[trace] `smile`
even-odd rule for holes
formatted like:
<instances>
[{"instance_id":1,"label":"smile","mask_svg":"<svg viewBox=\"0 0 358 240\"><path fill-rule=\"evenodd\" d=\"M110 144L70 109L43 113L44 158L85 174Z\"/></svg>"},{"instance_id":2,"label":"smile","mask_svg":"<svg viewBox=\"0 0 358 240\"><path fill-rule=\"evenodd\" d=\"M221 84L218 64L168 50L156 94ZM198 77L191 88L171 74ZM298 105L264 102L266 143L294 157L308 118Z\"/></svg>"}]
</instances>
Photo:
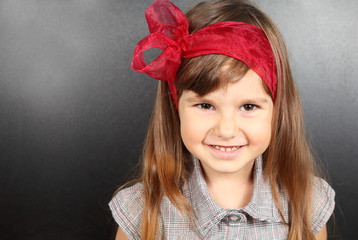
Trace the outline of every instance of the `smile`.
<instances>
[{"instance_id":1,"label":"smile","mask_svg":"<svg viewBox=\"0 0 358 240\"><path fill-rule=\"evenodd\" d=\"M237 158L241 153L246 145L228 146L216 145L207 145L214 156L221 159L228 159Z\"/></svg>"},{"instance_id":2,"label":"smile","mask_svg":"<svg viewBox=\"0 0 358 240\"><path fill-rule=\"evenodd\" d=\"M218 150L225 152L229 152L237 150L239 147L240 149L240 146L228 147L214 145L210 145L213 147Z\"/></svg>"}]
</instances>

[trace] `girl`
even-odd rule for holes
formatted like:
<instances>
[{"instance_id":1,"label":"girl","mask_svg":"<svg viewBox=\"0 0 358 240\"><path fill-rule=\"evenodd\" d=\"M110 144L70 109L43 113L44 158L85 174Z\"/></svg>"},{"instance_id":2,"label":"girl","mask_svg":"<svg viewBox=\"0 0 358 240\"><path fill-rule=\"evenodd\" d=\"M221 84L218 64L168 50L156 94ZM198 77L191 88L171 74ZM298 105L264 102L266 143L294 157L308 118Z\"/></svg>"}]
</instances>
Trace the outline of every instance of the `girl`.
<instances>
[{"instance_id":1,"label":"girl","mask_svg":"<svg viewBox=\"0 0 358 240\"><path fill-rule=\"evenodd\" d=\"M276 27L264 13L243 0L220 0L198 4L185 15L168 0L157 0L145 11L151 34L138 43L133 56L132 67L137 71L146 73L160 81L155 105L149 127L142 159L142 173L132 186L120 189L109 204L115 219L119 226L116 239L282 239L301 240L326 239L326 224L334 208L334 192L325 181L317 177L312 156L304 136L300 102L294 84L284 43ZM159 48L163 50L160 56L147 66L142 53L149 48Z\"/></svg>"}]
</instances>

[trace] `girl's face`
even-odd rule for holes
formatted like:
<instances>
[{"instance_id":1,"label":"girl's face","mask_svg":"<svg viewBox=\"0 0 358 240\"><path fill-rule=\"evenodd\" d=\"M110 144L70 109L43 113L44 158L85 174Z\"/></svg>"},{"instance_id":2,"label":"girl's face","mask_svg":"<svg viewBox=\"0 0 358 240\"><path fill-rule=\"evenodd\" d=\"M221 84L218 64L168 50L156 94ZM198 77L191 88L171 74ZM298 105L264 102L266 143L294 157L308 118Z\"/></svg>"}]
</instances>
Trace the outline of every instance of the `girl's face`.
<instances>
[{"instance_id":1,"label":"girl's face","mask_svg":"<svg viewBox=\"0 0 358 240\"><path fill-rule=\"evenodd\" d=\"M261 78L253 71L249 70L243 78L233 83L231 83L225 88L219 89L201 97L191 90L184 90L179 100L179 113L181 129L181 137L186 147L194 156L200 160L206 174L243 174L251 172L254 160L266 150L269 144L271 136L271 124L273 112L273 102L270 96L265 91Z\"/></svg>"}]
</instances>

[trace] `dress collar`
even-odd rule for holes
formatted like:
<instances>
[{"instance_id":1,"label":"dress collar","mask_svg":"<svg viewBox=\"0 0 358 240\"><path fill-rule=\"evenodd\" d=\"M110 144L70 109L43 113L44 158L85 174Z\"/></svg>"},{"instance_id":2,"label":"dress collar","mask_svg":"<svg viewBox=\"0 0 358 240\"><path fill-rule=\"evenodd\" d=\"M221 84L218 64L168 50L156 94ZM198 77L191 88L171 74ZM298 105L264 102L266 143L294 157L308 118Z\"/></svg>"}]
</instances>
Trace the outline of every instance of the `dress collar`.
<instances>
[{"instance_id":1,"label":"dress collar","mask_svg":"<svg viewBox=\"0 0 358 240\"><path fill-rule=\"evenodd\" d=\"M262 157L260 156L255 160L254 169L254 189L252 198L248 205L240 209L224 209L217 204L210 196L202 171L201 165L199 160L193 157L194 169L192 173L184 187L184 191L194 211L196 218L196 228L203 237L206 236L209 231L229 214L235 212L244 213L252 218L260 221L277 222L284 222L281 218L278 210L274 202L269 182L264 180L262 168ZM282 205L282 211L285 221L288 222L288 213L287 198L284 192L279 192L279 199Z\"/></svg>"}]
</instances>

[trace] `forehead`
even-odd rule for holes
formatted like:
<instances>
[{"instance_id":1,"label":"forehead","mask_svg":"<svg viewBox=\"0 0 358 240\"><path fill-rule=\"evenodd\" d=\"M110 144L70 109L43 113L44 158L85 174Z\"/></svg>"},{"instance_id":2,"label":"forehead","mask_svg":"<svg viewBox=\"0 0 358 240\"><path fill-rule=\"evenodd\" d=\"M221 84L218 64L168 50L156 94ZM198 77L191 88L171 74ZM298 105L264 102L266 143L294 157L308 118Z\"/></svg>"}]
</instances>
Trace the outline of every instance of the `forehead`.
<instances>
[{"instance_id":1,"label":"forehead","mask_svg":"<svg viewBox=\"0 0 358 240\"><path fill-rule=\"evenodd\" d=\"M210 99L210 98L219 100L234 101L242 99L259 99L267 101L271 98L267 91L263 82L259 76L253 71L249 70L245 75L245 76L235 81L231 81L225 85L206 94L202 96L191 90L187 90L183 91L182 97L184 97L186 101L195 101L201 99L201 98Z\"/></svg>"},{"instance_id":2,"label":"forehead","mask_svg":"<svg viewBox=\"0 0 358 240\"><path fill-rule=\"evenodd\" d=\"M210 54L188 59L183 59L182 63L178 71L176 85L179 95L185 90L190 90L196 92L198 95L203 96L217 89L224 88L229 84L236 81L246 74L249 68L246 64L240 61L224 55L214 54Z\"/></svg>"}]
</instances>

